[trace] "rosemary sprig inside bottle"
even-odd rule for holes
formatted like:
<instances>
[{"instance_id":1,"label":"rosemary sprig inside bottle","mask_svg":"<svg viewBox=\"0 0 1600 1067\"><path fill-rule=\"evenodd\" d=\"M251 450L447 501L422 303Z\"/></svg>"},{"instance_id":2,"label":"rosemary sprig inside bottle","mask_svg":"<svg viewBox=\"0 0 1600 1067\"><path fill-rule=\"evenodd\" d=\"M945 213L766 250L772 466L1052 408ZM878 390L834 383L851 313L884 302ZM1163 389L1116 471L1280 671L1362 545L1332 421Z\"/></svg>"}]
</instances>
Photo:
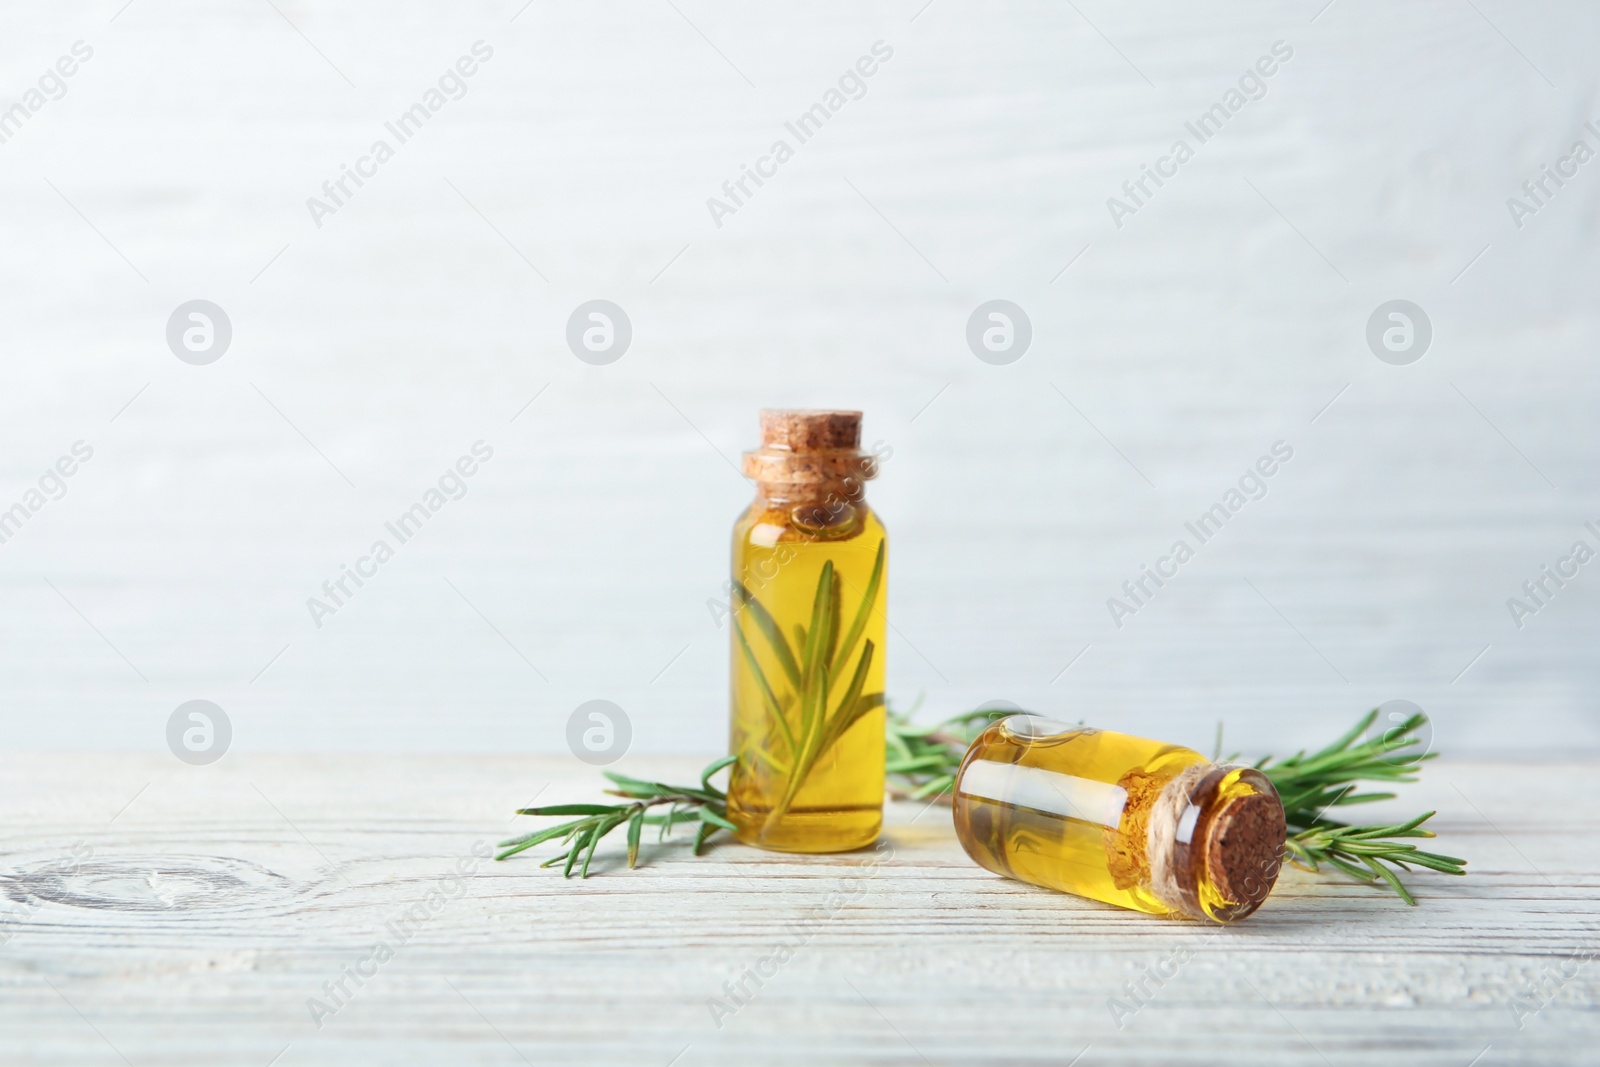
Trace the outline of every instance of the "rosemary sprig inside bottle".
<instances>
[{"instance_id":1,"label":"rosemary sprig inside bottle","mask_svg":"<svg viewBox=\"0 0 1600 1067\"><path fill-rule=\"evenodd\" d=\"M1373 709L1342 737L1314 754L1299 753L1284 759L1265 758L1255 765L1277 788L1290 832L1285 845L1293 863L1315 872L1325 864L1362 882L1387 885L1409 906L1417 903L1396 873L1421 868L1462 876L1467 860L1419 849L1412 841L1436 836L1421 826L1436 813L1431 811L1397 824L1353 825L1327 817L1328 809L1394 798L1391 792L1355 792L1358 782L1413 783L1422 764L1437 754L1421 751L1417 732L1427 719L1419 714L1376 738L1360 741L1379 713ZM733 829L726 812L726 795L708 780L735 759L727 756L707 766L698 787L673 786L605 772L617 787L606 792L629 799L621 805L573 804L521 809L518 814L550 816L576 815L580 818L502 843L501 860L547 840L562 838L563 850L542 865L564 864L564 874L585 876L601 837L628 823L628 866L635 866L643 825L658 825L663 840L677 824L698 823L692 851L697 855L718 829ZM926 800L949 791L968 745L989 724L1013 711L981 708L927 727L912 724L909 713L890 711L887 722L889 792L897 798ZM650 809L668 804L665 815L650 814Z\"/></svg>"},{"instance_id":2,"label":"rosemary sprig inside bottle","mask_svg":"<svg viewBox=\"0 0 1600 1067\"><path fill-rule=\"evenodd\" d=\"M786 816L818 764L860 720L884 703L883 693L866 688L881 647L868 635L874 612L881 613L880 594L884 579L886 540L879 539L867 582L845 628L843 586L848 582L831 559L824 562L812 597L808 624L792 622L792 646L773 610L737 579L732 586L738 606L731 623L740 659L759 696L757 708L742 709L734 725L742 756L729 789L734 795L734 822L760 822L752 831L757 842L773 831ZM756 638L776 670L764 670ZM747 636L746 618L755 634Z\"/></svg>"}]
</instances>

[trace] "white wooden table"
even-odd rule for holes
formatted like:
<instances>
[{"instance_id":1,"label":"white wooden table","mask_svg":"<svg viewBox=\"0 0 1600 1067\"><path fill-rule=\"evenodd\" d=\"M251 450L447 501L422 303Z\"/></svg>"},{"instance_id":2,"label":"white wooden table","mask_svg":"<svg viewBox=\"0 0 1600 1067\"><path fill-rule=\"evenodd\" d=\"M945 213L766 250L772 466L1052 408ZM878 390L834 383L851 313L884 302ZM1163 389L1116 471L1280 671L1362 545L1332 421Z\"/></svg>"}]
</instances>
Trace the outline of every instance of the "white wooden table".
<instances>
[{"instance_id":1,"label":"white wooden table","mask_svg":"<svg viewBox=\"0 0 1600 1067\"><path fill-rule=\"evenodd\" d=\"M620 869L620 840L597 857L598 876L566 882L528 857L474 865L474 851L533 822L509 817L518 804L592 798L597 773L572 761L515 757L236 756L202 769L151 756L35 755L0 758L0 940L0 1063L77 1065L544 1064L1210 1063L1592 1064L1600 1029L1593 967L1600 851L1594 842L1600 771L1593 763L1435 763L1404 805L1439 807L1440 849L1471 858L1469 877L1416 876L1417 909L1368 888L1291 872L1256 917L1229 930L1163 921L1001 880L965 860L942 807L894 804L878 867L863 866L872 854L798 858L726 844L695 860L683 846L646 846L641 870ZM1172 973L1119 1028L1109 1002L1148 970ZM634 774L690 776L698 760L626 760ZM748 969L769 974L740 1008L724 989ZM310 999L338 1009L314 1023ZM342 981L351 995L334 1000L323 985ZM395 949L391 959L372 954L380 939ZM731 1010L715 1019L712 997Z\"/></svg>"}]
</instances>

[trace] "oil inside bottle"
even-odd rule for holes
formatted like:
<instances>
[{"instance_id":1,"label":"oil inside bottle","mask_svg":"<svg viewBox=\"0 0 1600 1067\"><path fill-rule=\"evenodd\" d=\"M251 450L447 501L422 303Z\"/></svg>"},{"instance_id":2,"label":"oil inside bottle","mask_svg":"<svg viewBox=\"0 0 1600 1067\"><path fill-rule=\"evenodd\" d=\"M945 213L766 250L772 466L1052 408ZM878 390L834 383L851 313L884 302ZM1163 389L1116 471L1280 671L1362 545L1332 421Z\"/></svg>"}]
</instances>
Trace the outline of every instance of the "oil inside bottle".
<instances>
[{"instance_id":1,"label":"oil inside bottle","mask_svg":"<svg viewBox=\"0 0 1600 1067\"><path fill-rule=\"evenodd\" d=\"M779 473L791 480L819 468L822 476L810 483L758 481L761 494L735 526L733 544L734 599L731 618L731 751L739 757L731 774L728 811L741 841L780 851L829 853L871 845L881 830L885 770L883 691L887 588L886 531L861 496L860 487L841 484L827 452L843 453L858 460L855 439L844 439L832 450L798 450L779 465ZM793 417L812 413L769 413Z\"/></svg>"},{"instance_id":2,"label":"oil inside bottle","mask_svg":"<svg viewBox=\"0 0 1600 1067\"><path fill-rule=\"evenodd\" d=\"M1181 914L1227 922L1251 913L1265 897L1277 875L1284 836L1282 808L1268 780L1253 769L1211 764L1193 749L1091 728L1065 726L1036 716L1014 715L991 726L970 746L957 779L952 807L958 836L972 859L995 873L1150 914Z\"/></svg>"}]
</instances>

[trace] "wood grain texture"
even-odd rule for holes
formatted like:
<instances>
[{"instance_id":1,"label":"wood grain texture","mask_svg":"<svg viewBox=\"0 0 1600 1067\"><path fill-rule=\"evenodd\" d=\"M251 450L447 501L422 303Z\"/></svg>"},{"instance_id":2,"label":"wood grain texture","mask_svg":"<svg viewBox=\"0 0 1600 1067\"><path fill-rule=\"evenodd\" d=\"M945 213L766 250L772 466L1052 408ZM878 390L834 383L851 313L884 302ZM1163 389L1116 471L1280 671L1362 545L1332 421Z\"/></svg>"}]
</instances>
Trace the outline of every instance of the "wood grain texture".
<instances>
[{"instance_id":1,"label":"wood grain texture","mask_svg":"<svg viewBox=\"0 0 1600 1067\"><path fill-rule=\"evenodd\" d=\"M1588 1063L1600 1031L1593 969L1586 965L1600 911L1594 763L1436 763L1403 805L1439 807L1440 849L1471 858L1470 877L1414 876L1418 909L1354 884L1290 872L1257 916L1231 929L1164 921L999 879L965 859L942 806L891 805L885 845L875 854L792 858L725 844L694 860L683 845L645 845L641 870L620 869L621 841L603 849L586 884L537 867L543 848L506 863L472 863L473 852L532 821L507 816L516 805L594 798L597 773L572 761L536 758L232 756L207 769L144 756L53 755L0 758L0 1063L32 1065L595 1064L1021 1064L1289 1063ZM395 949L319 1028L307 1004L383 940ZM1108 1002L1148 969L1176 970L1121 1027ZM749 967L774 971L744 1006L719 1020L708 1005ZM625 760L630 774L690 776L698 760Z\"/></svg>"}]
</instances>

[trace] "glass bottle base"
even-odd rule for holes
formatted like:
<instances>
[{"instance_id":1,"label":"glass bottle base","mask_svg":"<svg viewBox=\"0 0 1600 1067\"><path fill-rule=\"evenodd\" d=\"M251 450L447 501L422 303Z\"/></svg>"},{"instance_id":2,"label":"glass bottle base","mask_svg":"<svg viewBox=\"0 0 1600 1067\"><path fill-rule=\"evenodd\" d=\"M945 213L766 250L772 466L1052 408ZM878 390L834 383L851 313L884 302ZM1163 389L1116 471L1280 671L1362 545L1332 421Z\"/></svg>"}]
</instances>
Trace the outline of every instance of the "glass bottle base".
<instances>
[{"instance_id":1,"label":"glass bottle base","mask_svg":"<svg viewBox=\"0 0 1600 1067\"><path fill-rule=\"evenodd\" d=\"M733 836L742 843L773 851L796 853L828 853L852 851L870 846L878 839L882 828L882 811L880 807L857 808L792 809L763 834L766 812L747 810L730 811L729 817L740 828Z\"/></svg>"}]
</instances>

